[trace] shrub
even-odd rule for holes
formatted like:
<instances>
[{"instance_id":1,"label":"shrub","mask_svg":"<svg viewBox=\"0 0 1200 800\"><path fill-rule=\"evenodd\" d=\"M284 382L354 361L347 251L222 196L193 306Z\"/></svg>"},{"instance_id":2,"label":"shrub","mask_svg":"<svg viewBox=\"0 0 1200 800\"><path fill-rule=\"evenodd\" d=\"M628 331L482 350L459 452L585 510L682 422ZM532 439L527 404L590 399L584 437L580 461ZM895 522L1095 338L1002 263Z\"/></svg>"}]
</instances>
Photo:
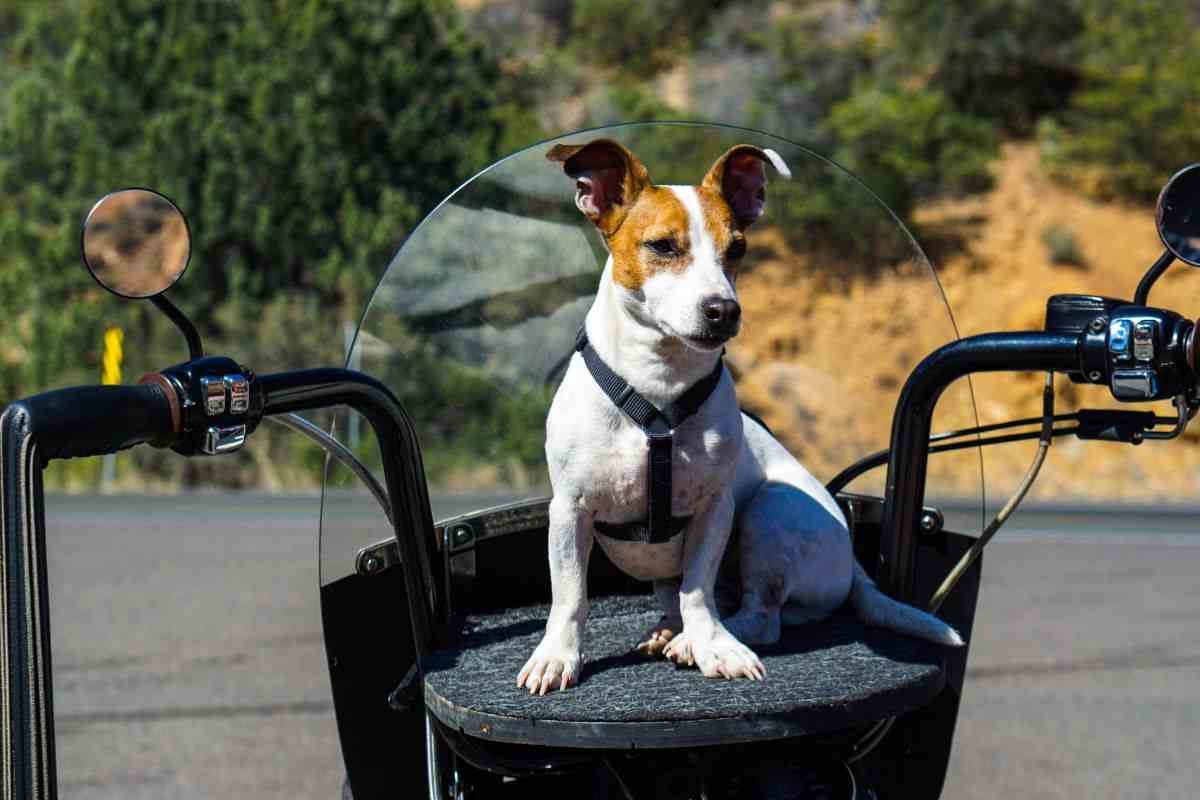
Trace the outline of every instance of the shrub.
<instances>
[{"instance_id":1,"label":"shrub","mask_svg":"<svg viewBox=\"0 0 1200 800\"><path fill-rule=\"evenodd\" d=\"M1085 260L1072 230L1067 226L1060 224L1052 224L1045 227L1041 233L1041 238L1047 249L1052 263L1080 267L1085 266Z\"/></svg>"},{"instance_id":2,"label":"shrub","mask_svg":"<svg viewBox=\"0 0 1200 800\"><path fill-rule=\"evenodd\" d=\"M1151 4L1135 0L1105 0L1086 5L1085 31L1079 44L1084 81L1065 113L1043 121L1038 129L1044 164L1057 176L1077 183L1102 196L1115 196L1152 203L1165 180L1178 168L1196 159L1200 149L1200 126L1196 125L1194 110L1200 107L1200 33L1192 21L1190 5L1182 0L1165 0Z\"/></svg>"},{"instance_id":3,"label":"shrub","mask_svg":"<svg viewBox=\"0 0 1200 800\"><path fill-rule=\"evenodd\" d=\"M905 87L893 82L860 82L851 97L833 106L827 122L838 144L834 157L857 174L903 218L907 218L919 197L940 192L979 191L992 184L987 165L997 152L996 136L989 122L954 110L945 95L937 90Z\"/></svg>"},{"instance_id":4,"label":"shrub","mask_svg":"<svg viewBox=\"0 0 1200 800\"><path fill-rule=\"evenodd\" d=\"M1063 109L1079 81L1075 44L1083 29L1080 0L942 0L932 3L927 0L884 0L883 11L895 38L892 58L900 62L907 73L928 76L926 85L944 93L955 109L996 122L1010 133L1027 136L1040 116Z\"/></svg>"}]
</instances>

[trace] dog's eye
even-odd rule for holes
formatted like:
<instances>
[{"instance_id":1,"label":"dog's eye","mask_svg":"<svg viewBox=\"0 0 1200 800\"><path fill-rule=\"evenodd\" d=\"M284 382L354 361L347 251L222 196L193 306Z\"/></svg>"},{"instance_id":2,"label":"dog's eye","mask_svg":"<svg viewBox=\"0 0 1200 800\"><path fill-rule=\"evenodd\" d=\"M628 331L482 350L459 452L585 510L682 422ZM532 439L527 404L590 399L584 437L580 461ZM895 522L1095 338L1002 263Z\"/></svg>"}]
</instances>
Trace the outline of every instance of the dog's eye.
<instances>
[{"instance_id":1,"label":"dog's eye","mask_svg":"<svg viewBox=\"0 0 1200 800\"><path fill-rule=\"evenodd\" d=\"M653 240L643 243L647 248L657 255L667 257L678 255L678 249L675 240L668 238L662 239Z\"/></svg>"},{"instance_id":2,"label":"dog's eye","mask_svg":"<svg viewBox=\"0 0 1200 800\"><path fill-rule=\"evenodd\" d=\"M742 258L746 252L746 243L744 239L739 238L733 240L728 247L726 253L726 259L729 261L736 261Z\"/></svg>"}]
</instances>

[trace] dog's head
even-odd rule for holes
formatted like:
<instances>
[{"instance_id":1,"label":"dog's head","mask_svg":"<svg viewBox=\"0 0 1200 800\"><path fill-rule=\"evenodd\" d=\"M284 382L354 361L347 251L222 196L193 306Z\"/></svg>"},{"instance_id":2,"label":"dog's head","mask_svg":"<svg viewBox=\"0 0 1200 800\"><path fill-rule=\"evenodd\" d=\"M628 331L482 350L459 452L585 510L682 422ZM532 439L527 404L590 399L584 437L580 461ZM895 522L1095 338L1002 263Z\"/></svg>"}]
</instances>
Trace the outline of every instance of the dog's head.
<instances>
[{"instance_id":1,"label":"dog's head","mask_svg":"<svg viewBox=\"0 0 1200 800\"><path fill-rule=\"evenodd\" d=\"M603 234L613 258L613 277L626 310L642 321L700 351L718 351L740 328L740 311L735 288L737 269L746 249L745 230L763 213L768 162L784 177L791 177L786 165L775 151L743 144L732 147L714 163L698 186L658 186L652 183L645 167L632 152L612 140L600 139L581 145L558 144L546 154L550 160L561 162L565 173L576 180L576 206Z\"/></svg>"}]
</instances>

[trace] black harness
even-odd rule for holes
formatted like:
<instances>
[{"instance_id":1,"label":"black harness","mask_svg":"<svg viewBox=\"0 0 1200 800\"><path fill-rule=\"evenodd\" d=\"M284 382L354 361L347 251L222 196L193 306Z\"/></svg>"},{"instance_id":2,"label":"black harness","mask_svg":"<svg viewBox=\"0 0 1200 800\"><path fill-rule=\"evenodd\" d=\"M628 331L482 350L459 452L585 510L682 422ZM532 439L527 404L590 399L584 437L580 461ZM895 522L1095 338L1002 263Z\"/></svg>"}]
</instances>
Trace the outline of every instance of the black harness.
<instances>
[{"instance_id":1,"label":"black harness","mask_svg":"<svg viewBox=\"0 0 1200 800\"><path fill-rule=\"evenodd\" d=\"M645 521L617 524L596 520L594 529L607 536L626 541L649 543L666 542L685 529L692 516L672 517L672 463L674 430L703 405L719 382L725 366L719 359L712 371L663 409L659 409L637 392L605 363L589 342L585 330L581 328L577 338L576 347L594 380L615 405L620 409L645 433L648 443L648 512Z\"/></svg>"}]
</instances>

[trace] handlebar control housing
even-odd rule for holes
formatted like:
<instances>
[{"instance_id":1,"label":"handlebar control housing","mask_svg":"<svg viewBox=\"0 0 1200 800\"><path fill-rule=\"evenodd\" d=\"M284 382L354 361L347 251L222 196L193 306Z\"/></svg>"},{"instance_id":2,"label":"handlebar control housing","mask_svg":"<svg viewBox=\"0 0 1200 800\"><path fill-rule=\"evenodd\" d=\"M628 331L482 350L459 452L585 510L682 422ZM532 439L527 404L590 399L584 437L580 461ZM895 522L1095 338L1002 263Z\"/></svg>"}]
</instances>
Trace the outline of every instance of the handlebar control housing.
<instances>
[{"instance_id":1,"label":"handlebar control housing","mask_svg":"<svg viewBox=\"0 0 1200 800\"><path fill-rule=\"evenodd\" d=\"M1111 298L1083 295L1055 295L1048 300L1046 326L1048 331L1079 334L1080 370L1068 374L1075 382L1107 385L1115 399L1125 402L1141 402L1167 400L1181 395L1192 401L1198 398L1195 347L1195 323L1172 311L1129 303Z\"/></svg>"},{"instance_id":2,"label":"handlebar control housing","mask_svg":"<svg viewBox=\"0 0 1200 800\"><path fill-rule=\"evenodd\" d=\"M264 399L255 372L226 357L209 356L176 365L144 377L143 381L169 385L173 389L178 406L179 433L170 444L172 449L183 455L218 455L239 450L258 425L263 415Z\"/></svg>"}]
</instances>

